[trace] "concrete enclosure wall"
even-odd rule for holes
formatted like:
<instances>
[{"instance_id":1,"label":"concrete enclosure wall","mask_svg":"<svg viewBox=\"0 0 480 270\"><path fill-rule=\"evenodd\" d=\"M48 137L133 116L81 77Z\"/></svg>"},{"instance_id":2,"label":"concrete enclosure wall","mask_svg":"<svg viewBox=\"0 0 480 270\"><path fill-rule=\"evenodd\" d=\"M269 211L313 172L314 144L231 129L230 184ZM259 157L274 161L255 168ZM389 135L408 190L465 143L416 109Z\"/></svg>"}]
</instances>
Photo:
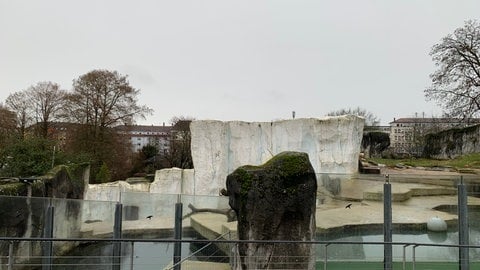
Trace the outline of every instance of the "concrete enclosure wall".
<instances>
[{"instance_id":1,"label":"concrete enclosure wall","mask_svg":"<svg viewBox=\"0 0 480 270\"><path fill-rule=\"evenodd\" d=\"M246 122L234 121L230 122L212 121L193 121L190 126L192 134L191 144L193 161L195 170L195 195L207 195L218 194L219 189L224 188L226 176L238 167L244 165L258 165L262 164L277 154L284 151L295 151L307 153L316 173L328 173L351 174L358 171L358 160L363 132L364 119L353 115L330 117L322 119L313 118L305 119L286 120L274 122Z\"/></svg>"}]
</instances>

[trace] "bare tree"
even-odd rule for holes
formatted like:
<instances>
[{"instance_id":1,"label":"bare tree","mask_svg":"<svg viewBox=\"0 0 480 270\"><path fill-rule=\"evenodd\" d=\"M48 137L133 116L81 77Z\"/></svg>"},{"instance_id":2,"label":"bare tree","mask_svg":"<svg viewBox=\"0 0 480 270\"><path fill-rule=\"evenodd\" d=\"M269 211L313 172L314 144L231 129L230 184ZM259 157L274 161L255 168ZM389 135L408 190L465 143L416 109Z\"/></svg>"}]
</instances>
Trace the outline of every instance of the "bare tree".
<instances>
[{"instance_id":1,"label":"bare tree","mask_svg":"<svg viewBox=\"0 0 480 270\"><path fill-rule=\"evenodd\" d=\"M77 130L76 141L72 143L70 151L87 153L91 157L92 163L92 175L95 175L97 170L105 163L111 171L114 180L124 174L122 170L126 169L126 165L122 163L130 150L129 142L113 130L114 126L130 122L137 117L143 118L153 111L145 106L137 105L137 98L140 91L130 86L126 76L120 75L117 71L99 70L93 70L81 76L74 81L72 93L68 95L68 104L67 108L72 122L81 124Z\"/></svg>"},{"instance_id":2,"label":"bare tree","mask_svg":"<svg viewBox=\"0 0 480 270\"><path fill-rule=\"evenodd\" d=\"M32 107L26 90L22 90L24 91L15 92L11 94L7 97L5 102L6 108L15 113L16 117L17 124L16 124L20 137L24 138L27 127L33 123L33 114L31 109Z\"/></svg>"},{"instance_id":3,"label":"bare tree","mask_svg":"<svg viewBox=\"0 0 480 270\"><path fill-rule=\"evenodd\" d=\"M16 134L16 117L15 113L6 108L3 104L0 103L0 148L1 148L6 145L5 144L8 138L14 134Z\"/></svg>"},{"instance_id":4,"label":"bare tree","mask_svg":"<svg viewBox=\"0 0 480 270\"><path fill-rule=\"evenodd\" d=\"M440 106L444 108L449 117L457 117L467 119L479 115L480 111L480 25L478 21L470 20L465 22L464 26L455 30L453 34L450 34L443 38L440 43L433 46L430 53L434 62L438 68L434 73L430 75L432 82L431 86L424 90L425 96L427 100L435 100Z\"/></svg>"},{"instance_id":5,"label":"bare tree","mask_svg":"<svg viewBox=\"0 0 480 270\"><path fill-rule=\"evenodd\" d=\"M42 137L47 138L49 127L52 121L57 121L61 118L66 99L66 91L60 89L58 84L50 82L40 82L26 90L34 113L34 116L39 128L39 132Z\"/></svg>"},{"instance_id":6,"label":"bare tree","mask_svg":"<svg viewBox=\"0 0 480 270\"><path fill-rule=\"evenodd\" d=\"M73 82L73 92L69 97L69 111L71 116L79 123L86 124L97 127L110 127L130 121L136 117L143 118L152 111L149 107L137 105L137 100L140 90L133 88L129 83L126 76L120 75L117 71L99 70L93 70L81 76Z\"/></svg>"},{"instance_id":7,"label":"bare tree","mask_svg":"<svg viewBox=\"0 0 480 270\"><path fill-rule=\"evenodd\" d=\"M370 127L374 126L378 126L380 124L380 120L372 113L366 110L359 107L353 109L351 108L346 109L342 109L328 113L327 116L331 116L350 115L355 115L360 116L365 118L365 125Z\"/></svg>"}]
</instances>

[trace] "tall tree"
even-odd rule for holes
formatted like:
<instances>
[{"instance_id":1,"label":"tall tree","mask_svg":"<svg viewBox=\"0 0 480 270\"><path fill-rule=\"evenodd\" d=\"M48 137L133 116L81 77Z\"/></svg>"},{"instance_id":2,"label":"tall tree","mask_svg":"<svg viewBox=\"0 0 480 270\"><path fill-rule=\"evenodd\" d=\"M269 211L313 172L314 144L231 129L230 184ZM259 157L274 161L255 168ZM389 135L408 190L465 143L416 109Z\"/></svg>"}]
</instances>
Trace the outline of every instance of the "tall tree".
<instances>
[{"instance_id":1,"label":"tall tree","mask_svg":"<svg viewBox=\"0 0 480 270\"><path fill-rule=\"evenodd\" d=\"M31 101L29 99L28 92L25 90L21 91L15 92L9 95L6 99L5 104L8 109L16 114L16 118L17 124L16 124L20 138L24 138L27 127L33 123L33 118Z\"/></svg>"},{"instance_id":2,"label":"tall tree","mask_svg":"<svg viewBox=\"0 0 480 270\"><path fill-rule=\"evenodd\" d=\"M16 117L15 113L6 108L3 104L0 103L0 149L4 147L5 147L6 144L9 138L16 134Z\"/></svg>"},{"instance_id":3,"label":"tall tree","mask_svg":"<svg viewBox=\"0 0 480 270\"><path fill-rule=\"evenodd\" d=\"M432 82L431 86L424 90L425 96L427 100L434 100L443 108L450 117L458 117L466 119L480 115L480 25L478 21L470 20L465 22L464 26L455 30L453 34L450 34L443 38L440 43L433 46L430 53L435 64L438 68L435 72L430 75Z\"/></svg>"},{"instance_id":4,"label":"tall tree","mask_svg":"<svg viewBox=\"0 0 480 270\"><path fill-rule=\"evenodd\" d=\"M365 118L365 125L368 126L378 126L380 122L380 121L373 113L369 112L366 110L359 107L353 109L352 108L344 109L340 109L336 111L333 111L327 114L327 116L331 116L350 115L355 115L360 116Z\"/></svg>"},{"instance_id":5,"label":"tall tree","mask_svg":"<svg viewBox=\"0 0 480 270\"><path fill-rule=\"evenodd\" d=\"M72 121L76 123L82 124L83 129L78 129L77 141L73 147L73 151L80 151L89 153L93 158L92 166L93 176L104 162L110 169L113 180L125 174L121 169L126 169L123 163L127 155L125 153L130 147L123 137L115 133L111 128L117 125L131 122L136 118L143 118L153 111L147 107L137 104L137 98L140 91L130 86L126 76L120 75L117 71L99 70L94 70L85 74L74 80L72 93L68 95L68 104L67 108Z\"/></svg>"},{"instance_id":6,"label":"tall tree","mask_svg":"<svg viewBox=\"0 0 480 270\"><path fill-rule=\"evenodd\" d=\"M137 100L140 90L133 88L129 83L126 76L120 75L117 71L99 70L94 70L85 74L74 80L73 91L69 98L71 103L69 108L71 116L79 123L91 125L97 127L109 127L130 122L136 117L143 118L152 111L149 107L137 105Z\"/></svg>"},{"instance_id":7,"label":"tall tree","mask_svg":"<svg viewBox=\"0 0 480 270\"><path fill-rule=\"evenodd\" d=\"M39 134L46 139L48 135L48 130L52 121L58 120L61 118L66 99L66 91L60 89L58 84L50 82L40 82L26 90L34 113L34 116L39 128Z\"/></svg>"}]
</instances>

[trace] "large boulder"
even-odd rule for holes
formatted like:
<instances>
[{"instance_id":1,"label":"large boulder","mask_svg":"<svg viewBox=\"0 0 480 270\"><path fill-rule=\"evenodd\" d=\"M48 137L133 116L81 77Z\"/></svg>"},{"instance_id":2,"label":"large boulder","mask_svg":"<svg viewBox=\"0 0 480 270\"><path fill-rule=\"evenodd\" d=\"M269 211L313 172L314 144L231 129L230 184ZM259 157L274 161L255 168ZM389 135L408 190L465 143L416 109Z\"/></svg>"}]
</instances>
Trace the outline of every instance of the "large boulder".
<instances>
[{"instance_id":1,"label":"large boulder","mask_svg":"<svg viewBox=\"0 0 480 270\"><path fill-rule=\"evenodd\" d=\"M238 220L238 234L239 240L262 240L313 241L315 234L315 206L317 185L315 172L306 153L294 152L282 152L261 166L243 166L238 168L227 177L226 183L230 206L236 212ZM238 263L235 269L314 269L315 261L314 245L306 243L247 243L239 243L235 256Z\"/></svg>"}]
</instances>

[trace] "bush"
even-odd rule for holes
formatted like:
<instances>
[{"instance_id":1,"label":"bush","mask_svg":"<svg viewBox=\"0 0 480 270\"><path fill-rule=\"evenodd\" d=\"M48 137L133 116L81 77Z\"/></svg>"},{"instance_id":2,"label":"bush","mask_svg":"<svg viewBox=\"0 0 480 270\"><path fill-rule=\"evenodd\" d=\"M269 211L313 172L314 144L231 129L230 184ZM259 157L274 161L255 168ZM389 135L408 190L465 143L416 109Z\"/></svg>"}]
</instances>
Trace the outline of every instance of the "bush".
<instances>
[{"instance_id":1,"label":"bush","mask_svg":"<svg viewBox=\"0 0 480 270\"><path fill-rule=\"evenodd\" d=\"M28 176L35 176L42 175L52 168L53 148L53 142L46 139L32 137L34 138L17 139L5 147L1 149L0 158L0 175L5 176L23 177Z\"/></svg>"},{"instance_id":2,"label":"bush","mask_svg":"<svg viewBox=\"0 0 480 270\"><path fill-rule=\"evenodd\" d=\"M96 175L96 183L106 183L111 181L111 174L109 169L105 162L103 162L101 167Z\"/></svg>"}]
</instances>

